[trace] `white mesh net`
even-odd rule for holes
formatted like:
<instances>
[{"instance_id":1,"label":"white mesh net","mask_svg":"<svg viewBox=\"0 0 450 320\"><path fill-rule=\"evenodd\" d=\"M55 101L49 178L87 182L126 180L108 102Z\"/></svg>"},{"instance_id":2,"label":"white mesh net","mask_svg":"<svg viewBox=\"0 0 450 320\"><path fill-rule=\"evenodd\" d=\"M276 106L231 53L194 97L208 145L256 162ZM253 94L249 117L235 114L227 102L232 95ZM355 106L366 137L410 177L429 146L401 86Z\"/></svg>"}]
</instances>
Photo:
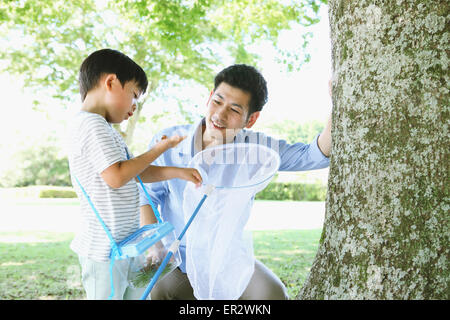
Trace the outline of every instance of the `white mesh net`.
<instances>
[{"instance_id":1,"label":"white mesh net","mask_svg":"<svg viewBox=\"0 0 450 320\"><path fill-rule=\"evenodd\" d=\"M254 260L251 236L244 233L244 229L249 217L253 198L255 194L265 188L279 168L280 160L279 155L273 150L261 145L245 143L223 145L207 149L197 154L188 165L197 169L201 173L204 185L213 185L215 189L202 206L187 232L186 247L186 271L197 299L238 299L246 288L254 270ZM187 221L204 194L204 188L197 188L192 184L188 184L184 192L183 210Z\"/></svg>"}]
</instances>

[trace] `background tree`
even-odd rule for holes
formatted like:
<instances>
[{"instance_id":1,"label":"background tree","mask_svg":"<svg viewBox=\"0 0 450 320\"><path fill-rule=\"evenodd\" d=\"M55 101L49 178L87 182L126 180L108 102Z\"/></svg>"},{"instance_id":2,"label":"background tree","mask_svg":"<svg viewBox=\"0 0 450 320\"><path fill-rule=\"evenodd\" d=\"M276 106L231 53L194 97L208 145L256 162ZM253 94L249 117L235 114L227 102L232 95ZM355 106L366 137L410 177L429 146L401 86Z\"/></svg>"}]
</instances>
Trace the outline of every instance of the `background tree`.
<instances>
[{"instance_id":1,"label":"background tree","mask_svg":"<svg viewBox=\"0 0 450 320\"><path fill-rule=\"evenodd\" d=\"M312 141L324 128L324 123L316 120L301 124L293 120L284 120L284 121L273 123L267 126L265 131L267 134L276 136L279 138L285 139L288 143L295 143L299 142L308 143Z\"/></svg>"},{"instance_id":2,"label":"background tree","mask_svg":"<svg viewBox=\"0 0 450 320\"><path fill-rule=\"evenodd\" d=\"M250 0L239 1L213 0L184 1L180 0L147 0L137 1L125 0L105 1L83 0L66 1L62 0L48 1L27 0L23 1L8 1L0 3L0 33L3 38L0 60L4 62L0 71L22 74L26 76L25 83L29 86L52 88L54 97L64 100L78 98L77 72L82 60L90 53L100 48L111 47L125 52L143 67L149 78L148 93L138 106L134 116L127 123L127 128L123 133L129 145L141 111L146 100L165 84L188 80L209 86L218 66L222 65L227 58L236 63L257 64L258 56L248 50L249 46L263 40L276 44L279 33L295 23L308 26L318 21L317 16L320 3L327 0L306 0L281 3L275 0L262 1ZM299 66L305 57L300 53L282 51L279 58L291 69Z\"/></svg>"},{"instance_id":3,"label":"background tree","mask_svg":"<svg viewBox=\"0 0 450 320\"><path fill-rule=\"evenodd\" d=\"M448 167L449 81L448 73L449 1L400 0L396 1L348 1L332 0L329 4L334 79L333 84L333 139L325 222L319 249L310 273L298 298L305 299L449 299L449 223L448 219L449 201Z\"/></svg>"},{"instance_id":4,"label":"background tree","mask_svg":"<svg viewBox=\"0 0 450 320\"><path fill-rule=\"evenodd\" d=\"M67 158L58 147L55 137L51 137L47 140L33 145L14 154L11 160L11 167L2 168L0 175L0 187L20 187L40 185L63 186L71 186L71 182L69 174L69 167Z\"/></svg>"}]
</instances>

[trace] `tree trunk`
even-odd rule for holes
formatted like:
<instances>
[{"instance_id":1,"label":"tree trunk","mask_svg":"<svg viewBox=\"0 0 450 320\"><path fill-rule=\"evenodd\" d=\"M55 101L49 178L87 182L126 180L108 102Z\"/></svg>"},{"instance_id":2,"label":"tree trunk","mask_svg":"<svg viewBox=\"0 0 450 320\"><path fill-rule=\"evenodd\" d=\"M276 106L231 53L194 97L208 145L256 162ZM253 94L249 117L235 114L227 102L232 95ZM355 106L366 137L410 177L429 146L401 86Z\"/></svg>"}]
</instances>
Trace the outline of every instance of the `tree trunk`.
<instances>
[{"instance_id":1,"label":"tree trunk","mask_svg":"<svg viewBox=\"0 0 450 320\"><path fill-rule=\"evenodd\" d=\"M130 146L132 142L133 135L142 110L144 102L139 102L141 103L138 103L135 111L132 117L128 119L126 130L124 134L125 141L128 146Z\"/></svg>"},{"instance_id":2,"label":"tree trunk","mask_svg":"<svg viewBox=\"0 0 450 320\"><path fill-rule=\"evenodd\" d=\"M448 219L449 199L448 181L449 119L448 73L449 7L447 0L425 1L421 0L369 1L329 0L329 7L332 47L333 73L333 105L332 152L329 176L325 223L318 252L309 275L297 299L449 299L449 223Z\"/></svg>"}]
</instances>

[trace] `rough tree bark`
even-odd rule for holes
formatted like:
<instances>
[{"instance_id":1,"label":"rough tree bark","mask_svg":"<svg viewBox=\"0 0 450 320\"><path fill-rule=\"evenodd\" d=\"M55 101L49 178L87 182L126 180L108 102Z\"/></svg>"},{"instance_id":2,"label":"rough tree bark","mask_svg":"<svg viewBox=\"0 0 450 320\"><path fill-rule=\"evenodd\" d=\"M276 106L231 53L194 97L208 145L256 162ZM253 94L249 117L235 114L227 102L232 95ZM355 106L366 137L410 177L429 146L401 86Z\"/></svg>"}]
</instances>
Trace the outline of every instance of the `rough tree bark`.
<instances>
[{"instance_id":1,"label":"rough tree bark","mask_svg":"<svg viewBox=\"0 0 450 320\"><path fill-rule=\"evenodd\" d=\"M449 141L449 81L448 66L449 40L449 2L445 0L424 1L420 0L359 0L329 0L333 69L333 107L332 148L325 221L319 249L309 275L297 299L449 299L449 223L448 219L449 201L448 159Z\"/></svg>"}]
</instances>

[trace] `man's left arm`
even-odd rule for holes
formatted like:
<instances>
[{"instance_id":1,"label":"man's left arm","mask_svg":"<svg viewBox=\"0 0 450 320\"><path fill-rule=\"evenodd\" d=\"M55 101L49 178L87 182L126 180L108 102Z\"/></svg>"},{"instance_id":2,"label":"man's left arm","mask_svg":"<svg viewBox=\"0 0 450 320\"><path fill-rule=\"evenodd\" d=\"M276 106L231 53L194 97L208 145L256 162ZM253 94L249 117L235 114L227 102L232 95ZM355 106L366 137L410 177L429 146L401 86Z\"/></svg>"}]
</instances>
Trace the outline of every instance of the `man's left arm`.
<instances>
[{"instance_id":1,"label":"man's left arm","mask_svg":"<svg viewBox=\"0 0 450 320\"><path fill-rule=\"evenodd\" d=\"M329 118L326 125L324 129L318 138L317 143L320 150L326 157L329 157L331 153L331 131L332 119L332 115L330 114Z\"/></svg>"},{"instance_id":2,"label":"man's left arm","mask_svg":"<svg viewBox=\"0 0 450 320\"><path fill-rule=\"evenodd\" d=\"M318 139L318 146L321 152L327 157L329 157L331 153L331 132L332 118L332 114L330 114L328 121L323 131L320 135ZM332 96L332 81L333 80L329 79L328 84L329 93L330 99Z\"/></svg>"}]
</instances>

